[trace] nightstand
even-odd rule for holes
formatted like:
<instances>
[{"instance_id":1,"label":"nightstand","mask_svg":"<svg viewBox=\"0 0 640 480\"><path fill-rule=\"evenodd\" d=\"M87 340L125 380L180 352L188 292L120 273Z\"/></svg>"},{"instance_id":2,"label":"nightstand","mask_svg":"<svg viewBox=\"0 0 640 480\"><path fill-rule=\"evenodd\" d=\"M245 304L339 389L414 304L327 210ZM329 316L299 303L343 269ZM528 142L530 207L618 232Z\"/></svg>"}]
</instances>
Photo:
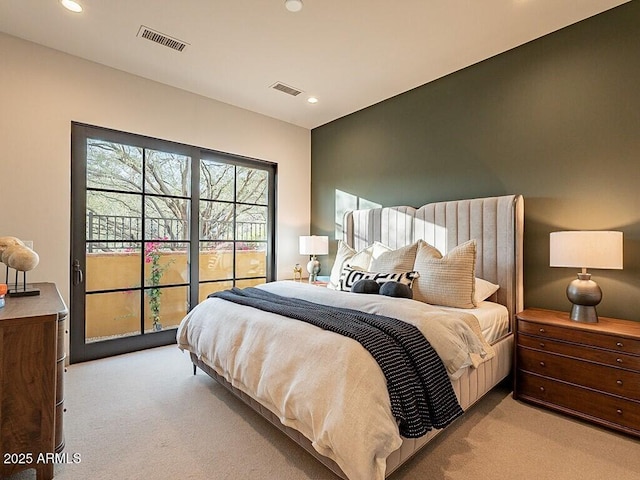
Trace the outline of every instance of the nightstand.
<instances>
[{"instance_id":1,"label":"nightstand","mask_svg":"<svg viewBox=\"0 0 640 480\"><path fill-rule=\"evenodd\" d=\"M640 322L601 317L598 323L590 324L571 321L568 313L538 309L527 309L517 315L514 398L535 404L635 436L640 436Z\"/></svg>"}]
</instances>

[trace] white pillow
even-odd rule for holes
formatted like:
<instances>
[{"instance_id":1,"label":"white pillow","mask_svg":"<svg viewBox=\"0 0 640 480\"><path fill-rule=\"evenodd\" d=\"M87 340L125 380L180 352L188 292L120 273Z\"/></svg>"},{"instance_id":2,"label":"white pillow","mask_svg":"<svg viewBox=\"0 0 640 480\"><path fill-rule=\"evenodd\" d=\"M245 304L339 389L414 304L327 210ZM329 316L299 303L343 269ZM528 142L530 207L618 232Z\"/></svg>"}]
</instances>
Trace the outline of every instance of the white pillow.
<instances>
[{"instance_id":1,"label":"white pillow","mask_svg":"<svg viewBox=\"0 0 640 480\"><path fill-rule=\"evenodd\" d=\"M380 242L375 242L361 250L357 251L341 240L338 243L338 248L335 260L331 270L330 279L327 287L335 290L339 289L340 279L344 266L348 264L353 267L367 271L369 270L372 260L378 258L381 254L393 250Z\"/></svg>"},{"instance_id":2,"label":"white pillow","mask_svg":"<svg viewBox=\"0 0 640 480\"><path fill-rule=\"evenodd\" d=\"M339 282L343 267L349 259L355 255L356 251L341 240L338 243L338 247L334 263L330 275L330 279L327 287L331 289L338 289Z\"/></svg>"},{"instance_id":3,"label":"white pillow","mask_svg":"<svg viewBox=\"0 0 640 480\"><path fill-rule=\"evenodd\" d=\"M398 272L411 271L414 265L417 249L419 242L413 242L415 243L386 252L382 252L377 258L372 258L371 264L369 270L380 272Z\"/></svg>"},{"instance_id":4,"label":"white pillow","mask_svg":"<svg viewBox=\"0 0 640 480\"><path fill-rule=\"evenodd\" d=\"M485 300L490 297L499 289L499 285L496 285L490 282L480 278L476 277L475 280L475 292L474 297L476 305L480 302Z\"/></svg>"}]
</instances>

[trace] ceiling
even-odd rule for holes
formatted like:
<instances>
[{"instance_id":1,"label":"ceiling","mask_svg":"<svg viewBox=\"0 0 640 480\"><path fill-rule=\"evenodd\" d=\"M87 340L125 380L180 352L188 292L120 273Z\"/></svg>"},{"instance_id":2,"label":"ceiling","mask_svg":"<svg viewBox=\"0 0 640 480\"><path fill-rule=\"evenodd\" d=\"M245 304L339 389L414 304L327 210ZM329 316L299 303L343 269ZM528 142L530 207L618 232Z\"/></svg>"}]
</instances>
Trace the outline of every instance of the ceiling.
<instances>
[{"instance_id":1,"label":"ceiling","mask_svg":"<svg viewBox=\"0 0 640 480\"><path fill-rule=\"evenodd\" d=\"M64 9L57 0L1 0L0 5L0 31L86 59L307 128L314 128L626 2L615 0L304 0L304 8L295 14L287 11L282 0L78 0L84 7L84 13L75 14ZM142 25L188 44L179 52L137 36ZM279 81L304 92L295 97L269 87ZM320 101L313 106L306 101L309 96L316 96Z\"/></svg>"}]
</instances>

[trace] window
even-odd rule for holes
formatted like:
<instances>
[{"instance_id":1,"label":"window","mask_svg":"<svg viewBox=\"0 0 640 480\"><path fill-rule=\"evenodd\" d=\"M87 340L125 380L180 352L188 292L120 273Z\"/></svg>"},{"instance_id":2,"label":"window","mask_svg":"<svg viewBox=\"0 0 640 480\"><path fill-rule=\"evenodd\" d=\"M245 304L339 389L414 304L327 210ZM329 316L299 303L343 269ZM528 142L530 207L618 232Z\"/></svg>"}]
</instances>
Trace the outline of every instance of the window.
<instances>
[{"instance_id":1,"label":"window","mask_svg":"<svg viewBox=\"0 0 640 480\"><path fill-rule=\"evenodd\" d=\"M72 130L72 263L74 267L72 294L71 360L79 361L169 343L175 339L175 329L188 310L212 292L236 286L245 287L270 281L274 276L275 164L106 129L74 124Z\"/></svg>"}]
</instances>

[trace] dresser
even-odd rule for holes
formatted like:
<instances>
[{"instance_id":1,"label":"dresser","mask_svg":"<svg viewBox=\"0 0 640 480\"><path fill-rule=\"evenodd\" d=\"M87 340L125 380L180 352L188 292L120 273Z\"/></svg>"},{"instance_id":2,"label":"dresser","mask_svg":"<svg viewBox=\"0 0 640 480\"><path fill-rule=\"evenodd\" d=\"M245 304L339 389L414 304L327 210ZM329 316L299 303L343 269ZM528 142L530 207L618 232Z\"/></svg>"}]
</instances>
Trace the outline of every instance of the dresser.
<instances>
[{"instance_id":1,"label":"dresser","mask_svg":"<svg viewBox=\"0 0 640 480\"><path fill-rule=\"evenodd\" d=\"M600 317L598 323L590 324L571 321L568 313L538 309L527 309L517 315L514 398L545 407L632 435L640 436L640 322Z\"/></svg>"},{"instance_id":2,"label":"dresser","mask_svg":"<svg viewBox=\"0 0 640 480\"><path fill-rule=\"evenodd\" d=\"M55 455L64 449L63 424L63 412L64 408L63 377L65 365L64 332L64 322L67 316L67 309L55 285L51 283L40 283L32 285L41 291L39 296L6 297L6 304L0 311L0 451L3 457L0 466L0 477L30 468L36 468L37 480L48 480L53 478Z\"/></svg>"}]
</instances>

